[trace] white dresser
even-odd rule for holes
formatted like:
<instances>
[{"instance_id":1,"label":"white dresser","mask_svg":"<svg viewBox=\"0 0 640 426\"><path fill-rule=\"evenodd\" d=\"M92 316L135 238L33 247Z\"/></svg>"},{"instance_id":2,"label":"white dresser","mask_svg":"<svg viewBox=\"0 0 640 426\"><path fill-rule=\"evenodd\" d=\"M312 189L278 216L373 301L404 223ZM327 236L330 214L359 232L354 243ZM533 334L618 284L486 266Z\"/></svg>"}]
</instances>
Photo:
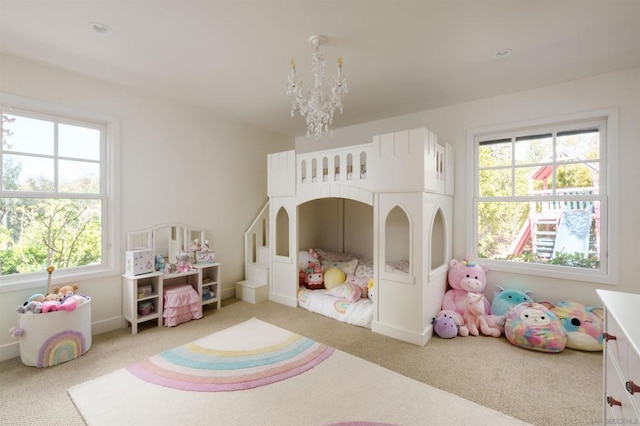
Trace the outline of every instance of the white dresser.
<instances>
[{"instance_id":1,"label":"white dresser","mask_svg":"<svg viewBox=\"0 0 640 426\"><path fill-rule=\"evenodd\" d=\"M604 338L605 342L604 361L604 424L640 424L640 294L623 293L605 290L596 290L605 307Z\"/></svg>"}]
</instances>

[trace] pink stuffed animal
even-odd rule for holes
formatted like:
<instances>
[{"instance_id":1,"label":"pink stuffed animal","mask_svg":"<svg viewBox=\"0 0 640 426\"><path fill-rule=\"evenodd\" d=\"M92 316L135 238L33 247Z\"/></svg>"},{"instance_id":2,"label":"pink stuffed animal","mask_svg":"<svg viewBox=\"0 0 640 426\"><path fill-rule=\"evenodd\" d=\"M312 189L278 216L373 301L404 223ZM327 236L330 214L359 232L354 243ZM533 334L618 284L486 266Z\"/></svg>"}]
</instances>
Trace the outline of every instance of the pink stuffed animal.
<instances>
[{"instance_id":1,"label":"pink stuffed animal","mask_svg":"<svg viewBox=\"0 0 640 426\"><path fill-rule=\"evenodd\" d=\"M314 264L312 270L306 273L304 283L305 287L311 290L324 288L323 273L321 266L317 264Z\"/></svg>"},{"instance_id":2,"label":"pink stuffed animal","mask_svg":"<svg viewBox=\"0 0 640 426\"><path fill-rule=\"evenodd\" d=\"M448 283L451 288L445 293L442 305L442 310L451 310L463 315L467 305L467 293L483 294L487 283L486 272L488 268L475 262L467 260L459 261L454 259L450 261L448 275ZM490 314L490 302L483 296L482 300L485 308L485 314Z\"/></svg>"},{"instance_id":3,"label":"pink stuffed animal","mask_svg":"<svg viewBox=\"0 0 640 426\"><path fill-rule=\"evenodd\" d=\"M466 296L466 307L463 318L470 335L477 336L481 333L484 335L495 337L500 337L502 333L500 329L491 327L488 323L485 317L485 307L483 301L484 297L482 294L468 293Z\"/></svg>"},{"instance_id":4,"label":"pink stuffed animal","mask_svg":"<svg viewBox=\"0 0 640 426\"><path fill-rule=\"evenodd\" d=\"M299 283L301 285L305 285L305 279L307 274L313 271L314 265L320 265L320 261L318 253L314 251L311 247L308 251L300 251L298 254Z\"/></svg>"},{"instance_id":5,"label":"pink stuffed animal","mask_svg":"<svg viewBox=\"0 0 640 426\"><path fill-rule=\"evenodd\" d=\"M59 311L65 310L68 311L74 311L77 306L77 302L72 299L68 299L61 303L58 301L53 300L47 301L42 303L41 312L44 313Z\"/></svg>"}]
</instances>

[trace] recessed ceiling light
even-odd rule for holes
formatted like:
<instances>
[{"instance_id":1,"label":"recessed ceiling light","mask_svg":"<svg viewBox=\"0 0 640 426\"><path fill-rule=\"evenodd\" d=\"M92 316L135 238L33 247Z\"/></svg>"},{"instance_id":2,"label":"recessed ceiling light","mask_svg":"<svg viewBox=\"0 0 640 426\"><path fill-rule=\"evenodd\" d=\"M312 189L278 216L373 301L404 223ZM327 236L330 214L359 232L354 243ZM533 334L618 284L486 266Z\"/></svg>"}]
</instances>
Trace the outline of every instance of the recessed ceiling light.
<instances>
[{"instance_id":1,"label":"recessed ceiling light","mask_svg":"<svg viewBox=\"0 0 640 426\"><path fill-rule=\"evenodd\" d=\"M90 23L89 24L89 28L93 31L100 34L105 35L111 35L113 32L111 28L104 24L96 22L92 22Z\"/></svg>"},{"instance_id":2,"label":"recessed ceiling light","mask_svg":"<svg viewBox=\"0 0 640 426\"><path fill-rule=\"evenodd\" d=\"M511 55L512 51L511 49L502 49L497 51L491 56L495 59L499 59L507 57L510 55Z\"/></svg>"}]
</instances>

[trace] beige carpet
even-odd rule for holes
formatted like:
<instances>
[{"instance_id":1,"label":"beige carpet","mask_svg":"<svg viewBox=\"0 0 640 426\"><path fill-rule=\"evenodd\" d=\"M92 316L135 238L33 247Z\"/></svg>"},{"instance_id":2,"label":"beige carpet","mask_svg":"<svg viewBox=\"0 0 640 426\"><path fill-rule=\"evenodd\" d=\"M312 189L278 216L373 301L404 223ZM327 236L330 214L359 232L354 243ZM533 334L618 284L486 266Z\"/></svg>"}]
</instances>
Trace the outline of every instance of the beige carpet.
<instances>
[{"instance_id":1,"label":"beige carpet","mask_svg":"<svg viewBox=\"0 0 640 426\"><path fill-rule=\"evenodd\" d=\"M349 423L406 425L445 424L472 424L513 425L525 423L498 412L406 377L372 363L254 318L109 374L72 387L68 393L88 425L205 425L209 424L228 425L320 425Z\"/></svg>"},{"instance_id":2,"label":"beige carpet","mask_svg":"<svg viewBox=\"0 0 640 426\"><path fill-rule=\"evenodd\" d=\"M186 323L174 328L144 326L135 337L126 328L95 336L91 350L80 358L54 367L39 369L22 365L19 358L0 362L0 425L83 425L82 420L67 393L67 389L88 380L99 377L156 354L197 339L254 317L323 343L401 374L536 425L581 425L602 423L602 354L567 350L557 354L543 354L514 347L503 338L466 337L449 340L434 338L423 348L373 333L365 328L346 325L304 310L269 302L254 305L233 300L224 300L222 309L205 308L203 319Z\"/></svg>"}]
</instances>

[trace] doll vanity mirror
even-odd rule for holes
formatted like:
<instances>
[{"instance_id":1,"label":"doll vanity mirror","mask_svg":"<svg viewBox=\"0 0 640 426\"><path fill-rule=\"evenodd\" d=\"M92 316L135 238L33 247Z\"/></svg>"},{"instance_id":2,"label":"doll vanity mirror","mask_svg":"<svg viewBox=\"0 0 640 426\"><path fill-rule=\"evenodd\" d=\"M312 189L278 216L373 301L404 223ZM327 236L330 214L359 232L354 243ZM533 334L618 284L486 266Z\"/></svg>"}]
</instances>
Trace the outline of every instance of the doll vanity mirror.
<instances>
[{"instance_id":1,"label":"doll vanity mirror","mask_svg":"<svg viewBox=\"0 0 640 426\"><path fill-rule=\"evenodd\" d=\"M200 250L205 242L205 233L204 229L191 227L175 223L169 223L142 230L129 232L127 234L127 250L131 250L139 248L147 248L155 250L155 254L160 255L168 262L172 263L175 262L180 252L187 252L194 257L194 252Z\"/></svg>"}]
</instances>

